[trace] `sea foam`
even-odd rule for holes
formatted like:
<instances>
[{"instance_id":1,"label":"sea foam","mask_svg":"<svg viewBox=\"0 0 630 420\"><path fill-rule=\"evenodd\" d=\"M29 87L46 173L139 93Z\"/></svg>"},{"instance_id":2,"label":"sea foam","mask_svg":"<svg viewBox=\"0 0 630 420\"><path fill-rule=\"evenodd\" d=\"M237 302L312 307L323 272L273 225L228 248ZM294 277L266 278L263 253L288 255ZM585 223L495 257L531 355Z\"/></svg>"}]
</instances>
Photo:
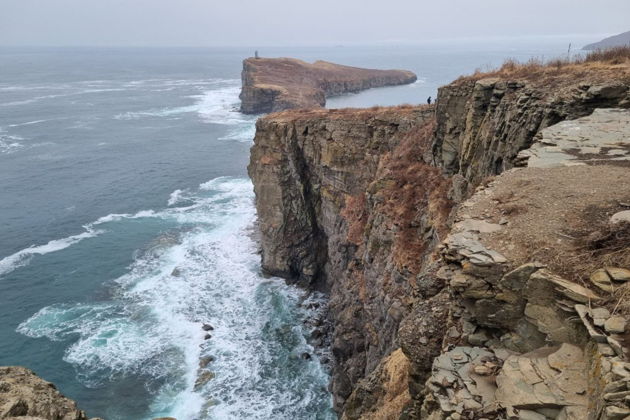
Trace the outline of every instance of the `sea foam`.
<instances>
[{"instance_id":1,"label":"sea foam","mask_svg":"<svg viewBox=\"0 0 630 420\"><path fill-rule=\"evenodd\" d=\"M172 416L182 420L222 418L304 418L317 412L320 419L332 418L329 395L324 389L329 378L316 359L304 360L299 356L304 352L315 354L305 338L308 334L301 323L309 313L299 305L305 293L277 279L263 279L260 274L257 247L249 235L255 216L252 187L250 180L220 177L199 185L197 190L180 190L171 194L170 207L159 210L105 216L91 225L104 225L113 234L132 219L157 218L180 228L172 239L173 229L157 237L137 254L127 273L113 280L112 297L102 302L53 305L42 309L20 325L17 330L27 336L70 341L63 359L76 367L80 379L86 386L97 386L125 375L141 375L158 384L147 417ZM197 383L199 359L204 356L212 356L216 359L207 368L216 376L206 383ZM211 340L204 340L203 323L211 323L214 327Z\"/></svg>"},{"instance_id":2,"label":"sea foam","mask_svg":"<svg viewBox=\"0 0 630 420\"><path fill-rule=\"evenodd\" d=\"M90 225L85 225L85 232L60 239L52 240L47 243L42 245L32 246L21 250L0 260L0 276L8 273L28 263L31 258L36 255L43 255L65 249L84 239L95 237L103 231L94 229Z\"/></svg>"}]
</instances>

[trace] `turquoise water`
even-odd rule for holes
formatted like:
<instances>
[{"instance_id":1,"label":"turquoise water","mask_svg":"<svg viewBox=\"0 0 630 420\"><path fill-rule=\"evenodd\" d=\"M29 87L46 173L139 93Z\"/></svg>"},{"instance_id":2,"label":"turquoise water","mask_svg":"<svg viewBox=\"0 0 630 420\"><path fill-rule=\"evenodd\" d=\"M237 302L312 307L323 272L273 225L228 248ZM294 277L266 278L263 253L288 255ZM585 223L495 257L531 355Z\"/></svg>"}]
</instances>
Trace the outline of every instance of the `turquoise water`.
<instances>
[{"instance_id":1,"label":"turquoise water","mask_svg":"<svg viewBox=\"0 0 630 420\"><path fill-rule=\"evenodd\" d=\"M332 419L327 368L315 357L305 361L303 353L315 354L306 320L314 316L325 297L307 294L277 278L265 278L260 272L258 248L253 236L255 217L252 187L245 173L256 118L237 113L241 59L252 52L235 49L0 49L0 365L25 365L56 385L91 415L112 419L146 419L169 415L180 419ZM264 55L301 57L308 60L323 59L359 66L408 68L418 73L419 81L413 85L379 89L329 100L330 107L423 103L442 84L474 68L495 65L507 57L554 56L564 51L564 40L544 46L518 45L377 48L279 49L260 52ZM211 339L205 339L204 322L212 324ZM198 366L208 355L214 359L203 369ZM213 372L213 379L197 381L208 372Z\"/></svg>"}]
</instances>

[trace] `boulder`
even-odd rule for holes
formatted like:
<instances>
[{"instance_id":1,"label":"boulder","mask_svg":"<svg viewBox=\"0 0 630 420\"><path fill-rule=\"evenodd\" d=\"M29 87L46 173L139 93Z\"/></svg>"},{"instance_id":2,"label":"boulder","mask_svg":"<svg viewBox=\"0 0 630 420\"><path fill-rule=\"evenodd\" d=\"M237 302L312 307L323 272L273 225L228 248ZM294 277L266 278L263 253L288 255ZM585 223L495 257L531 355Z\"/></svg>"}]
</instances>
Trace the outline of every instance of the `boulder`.
<instances>
[{"instance_id":1,"label":"boulder","mask_svg":"<svg viewBox=\"0 0 630 420\"><path fill-rule=\"evenodd\" d=\"M621 316L613 316L605 321L604 326L605 330L610 333L623 333L626 328L626 322L627 322L625 318Z\"/></svg>"},{"instance_id":2,"label":"boulder","mask_svg":"<svg viewBox=\"0 0 630 420\"><path fill-rule=\"evenodd\" d=\"M551 273L547 270L543 269L536 272L531 276L530 281L543 281L551 283L553 285L557 292L572 300L581 303L586 303L600 300L599 296L590 290L578 284L569 281Z\"/></svg>"},{"instance_id":3,"label":"boulder","mask_svg":"<svg viewBox=\"0 0 630 420\"><path fill-rule=\"evenodd\" d=\"M621 282L625 282L630 281L630 270L624 268L612 267L606 267L605 269L607 273L614 281Z\"/></svg>"},{"instance_id":4,"label":"boulder","mask_svg":"<svg viewBox=\"0 0 630 420\"><path fill-rule=\"evenodd\" d=\"M625 211L618 212L612 215L610 219L610 222L614 224L622 222L625 222L630 223L630 210L623 210Z\"/></svg>"}]
</instances>

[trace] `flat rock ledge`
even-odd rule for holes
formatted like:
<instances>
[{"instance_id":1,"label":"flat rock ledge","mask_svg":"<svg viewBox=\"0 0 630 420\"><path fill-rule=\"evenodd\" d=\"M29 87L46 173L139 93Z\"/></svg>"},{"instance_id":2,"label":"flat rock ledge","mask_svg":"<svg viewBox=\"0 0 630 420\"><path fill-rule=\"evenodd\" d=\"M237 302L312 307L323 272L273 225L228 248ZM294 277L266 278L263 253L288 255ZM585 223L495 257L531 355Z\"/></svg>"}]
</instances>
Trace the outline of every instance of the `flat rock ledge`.
<instances>
[{"instance_id":1,"label":"flat rock ledge","mask_svg":"<svg viewBox=\"0 0 630 420\"><path fill-rule=\"evenodd\" d=\"M419 418L430 420L494 419L527 420L605 420L630 419L630 362L627 338L628 314L618 309L620 302L614 293L629 288L630 267L604 266L586 274L581 284L560 275L534 255L538 249L561 249L565 258L575 251L557 229L564 221L579 218L595 205L620 207L609 203L627 202L630 192L625 182L607 189L612 180L626 180L630 155L630 111L617 109L598 109L591 116L561 123L545 129L532 148L520 153L524 168L511 169L477 189L474 195L463 203L455 215L452 230L439 247L441 261L436 276L447 283L450 296L450 309L440 355L434 361L425 388ZM609 219L612 226L624 220L622 210ZM597 189L597 197L587 195L583 188Z\"/></svg>"},{"instance_id":2,"label":"flat rock ledge","mask_svg":"<svg viewBox=\"0 0 630 420\"><path fill-rule=\"evenodd\" d=\"M597 292L556 275L541 264L533 262L511 269L508 258L483 244L482 232L495 232L504 227L481 220L468 219L455 225L453 232L443 243L441 252L444 264L437 275L448 280L454 304L451 313L451 322L445 337L443 353L434 360L431 375L427 381L421 418L432 420L487 419L568 420L597 419L624 419L630 416L630 364L623 336L628 319L612 313L601 304L603 300ZM626 275L624 270L610 270L618 276Z\"/></svg>"},{"instance_id":3,"label":"flat rock ledge","mask_svg":"<svg viewBox=\"0 0 630 420\"><path fill-rule=\"evenodd\" d=\"M545 168L564 166L613 164L630 166L630 110L613 108L609 109L597 109L589 116L562 122L542 130L536 141L532 147L522 151L518 154L516 164L522 166ZM618 88L626 90L625 85Z\"/></svg>"}]
</instances>

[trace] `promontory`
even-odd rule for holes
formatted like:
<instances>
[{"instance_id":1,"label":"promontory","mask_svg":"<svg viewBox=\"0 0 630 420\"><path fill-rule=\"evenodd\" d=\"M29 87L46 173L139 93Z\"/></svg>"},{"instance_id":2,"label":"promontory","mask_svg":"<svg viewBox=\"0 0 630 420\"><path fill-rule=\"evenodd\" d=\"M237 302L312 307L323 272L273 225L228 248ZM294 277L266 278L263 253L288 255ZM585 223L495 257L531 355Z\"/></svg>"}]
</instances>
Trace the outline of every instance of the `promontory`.
<instances>
[{"instance_id":1,"label":"promontory","mask_svg":"<svg viewBox=\"0 0 630 420\"><path fill-rule=\"evenodd\" d=\"M418 78L413 72L402 70L386 70L366 69L341 65L323 61L317 61L311 64L294 58L248 58L243 61L241 101L241 113L253 114L273 112L297 108L323 107L326 102L326 97L357 92L370 88L408 84L415 82Z\"/></svg>"}]
</instances>

